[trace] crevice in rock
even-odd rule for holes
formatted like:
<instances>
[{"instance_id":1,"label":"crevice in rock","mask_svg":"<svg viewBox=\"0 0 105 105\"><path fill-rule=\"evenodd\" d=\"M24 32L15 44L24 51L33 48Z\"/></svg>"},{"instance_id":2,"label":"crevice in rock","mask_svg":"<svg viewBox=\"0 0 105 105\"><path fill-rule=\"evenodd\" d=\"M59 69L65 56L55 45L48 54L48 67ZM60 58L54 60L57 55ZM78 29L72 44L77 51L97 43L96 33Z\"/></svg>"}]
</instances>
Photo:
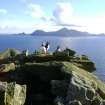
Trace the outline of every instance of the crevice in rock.
<instances>
[{"instance_id":1,"label":"crevice in rock","mask_svg":"<svg viewBox=\"0 0 105 105\"><path fill-rule=\"evenodd\" d=\"M27 76L28 79L25 81L27 86L27 96L25 105L36 105L34 104L39 105L51 105L53 102L55 96L51 93L51 86L50 81L46 82L47 81L42 81L38 75L36 75L28 74L28 78Z\"/></svg>"},{"instance_id":2,"label":"crevice in rock","mask_svg":"<svg viewBox=\"0 0 105 105\"><path fill-rule=\"evenodd\" d=\"M35 65L28 66L24 65L26 66L20 68L22 69L17 71L19 72L14 74L16 74L14 78L15 78L18 80L16 81L20 83L18 84L26 84L27 86L27 95L25 105L54 105L54 101L57 96L58 95L53 94L52 89L51 81L54 80L59 80L61 81L65 79L65 72L64 74L61 70L61 66L51 66ZM17 78L16 77L16 75L18 75Z\"/></svg>"}]
</instances>

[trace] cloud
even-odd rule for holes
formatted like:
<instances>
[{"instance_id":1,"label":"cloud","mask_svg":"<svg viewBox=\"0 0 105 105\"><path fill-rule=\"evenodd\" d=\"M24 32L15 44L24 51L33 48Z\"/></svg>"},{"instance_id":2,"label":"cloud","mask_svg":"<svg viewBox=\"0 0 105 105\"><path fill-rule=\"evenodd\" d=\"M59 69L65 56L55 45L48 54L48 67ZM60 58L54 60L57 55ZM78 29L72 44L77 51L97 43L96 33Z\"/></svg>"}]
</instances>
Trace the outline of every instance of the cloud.
<instances>
[{"instance_id":1,"label":"cloud","mask_svg":"<svg viewBox=\"0 0 105 105\"><path fill-rule=\"evenodd\" d=\"M25 22L27 21L19 20L13 20L7 19L9 20L1 21L0 22L0 33L19 33L24 32L28 33L33 31L34 29L34 23L29 21ZM21 24L20 25L20 23L21 23Z\"/></svg>"},{"instance_id":2,"label":"cloud","mask_svg":"<svg viewBox=\"0 0 105 105\"><path fill-rule=\"evenodd\" d=\"M29 10L28 13L32 18L44 18L44 16L45 16L43 11L40 5L36 4L32 4L32 3L28 5Z\"/></svg>"},{"instance_id":3,"label":"cloud","mask_svg":"<svg viewBox=\"0 0 105 105\"><path fill-rule=\"evenodd\" d=\"M54 19L57 24L66 24L64 25L68 24L66 25L70 24L68 25L72 24L73 14L73 8L70 3L66 2L61 2L57 3L57 5L54 11L53 12Z\"/></svg>"},{"instance_id":4,"label":"cloud","mask_svg":"<svg viewBox=\"0 0 105 105\"><path fill-rule=\"evenodd\" d=\"M70 28L75 29L81 31L86 31L92 33L97 33L95 34L100 33L105 33L105 28L104 30L105 24L105 19L103 14L102 16L98 16L90 17L92 16L88 17L76 17L74 18L74 22L73 23L77 25L81 26L83 27L78 27L74 26Z\"/></svg>"},{"instance_id":5,"label":"cloud","mask_svg":"<svg viewBox=\"0 0 105 105\"><path fill-rule=\"evenodd\" d=\"M87 26L87 30L92 32L95 33L105 33L105 28L104 30L105 24L105 17L104 13L101 15L90 19L90 21L85 25Z\"/></svg>"},{"instance_id":6,"label":"cloud","mask_svg":"<svg viewBox=\"0 0 105 105\"><path fill-rule=\"evenodd\" d=\"M56 8L53 10L51 12L53 16L51 17L46 15L44 10L43 10L42 6L37 4L33 4L28 2L28 4L26 2L26 7L28 6L27 15L33 17L31 18L34 18L29 21L15 19L0 21L0 32L6 33L4 32L10 33L14 33L23 32L30 33L36 29L39 29L47 31L54 31L59 29L65 27L69 29L75 29L81 31L86 31L92 33L105 33L105 28L104 30L105 24L105 13L102 13L102 15L98 15L93 17L91 16L86 17L84 16L75 16L75 12L71 4L67 2L61 2L57 3ZM0 9L0 15L8 14L6 13L8 12L4 9ZM29 1L30 0L20 0L25 2Z\"/></svg>"},{"instance_id":7,"label":"cloud","mask_svg":"<svg viewBox=\"0 0 105 105\"><path fill-rule=\"evenodd\" d=\"M0 9L0 15L6 15L7 14L7 10L5 9Z\"/></svg>"},{"instance_id":8,"label":"cloud","mask_svg":"<svg viewBox=\"0 0 105 105\"><path fill-rule=\"evenodd\" d=\"M27 21L17 20L19 21L15 20L5 20L3 23L1 20L0 25L0 33L19 33L24 32L29 33L33 32L33 31L38 29L48 31L55 31L60 29L64 27L68 28L69 29L73 29L81 31L86 31L92 33L105 33L105 28L104 30L105 24L105 20L104 22L105 18L102 16L104 15L92 18L76 17L75 22L72 23L76 24L81 25L84 27L79 27L76 25L71 25L73 24L66 26L68 25L64 26L66 25L57 25L50 21L49 22L47 21L46 23L46 21L34 23L35 22L31 21L33 22L29 21L25 22Z\"/></svg>"},{"instance_id":9,"label":"cloud","mask_svg":"<svg viewBox=\"0 0 105 105\"><path fill-rule=\"evenodd\" d=\"M84 16L75 16L75 11L73 11L73 8L71 4L67 2L60 2L58 3L57 3L56 7L53 12L53 18L51 18L51 21L56 22L54 23L58 26L62 26L66 27L70 29L75 29L81 31L87 31L91 33L105 33L104 26L105 28L105 13L102 13L102 15L98 15L97 13L97 16L86 16L88 17Z\"/></svg>"},{"instance_id":10,"label":"cloud","mask_svg":"<svg viewBox=\"0 0 105 105\"><path fill-rule=\"evenodd\" d=\"M19 33L23 32L27 33L31 33L35 30L39 30L40 28L40 30L51 31L57 30L61 28L61 26L54 26L52 22L51 21L47 22L46 21L38 22L37 23L33 21L27 21L19 20L15 20L11 19L13 20L7 19L9 20L1 21L0 22L0 33Z\"/></svg>"}]
</instances>

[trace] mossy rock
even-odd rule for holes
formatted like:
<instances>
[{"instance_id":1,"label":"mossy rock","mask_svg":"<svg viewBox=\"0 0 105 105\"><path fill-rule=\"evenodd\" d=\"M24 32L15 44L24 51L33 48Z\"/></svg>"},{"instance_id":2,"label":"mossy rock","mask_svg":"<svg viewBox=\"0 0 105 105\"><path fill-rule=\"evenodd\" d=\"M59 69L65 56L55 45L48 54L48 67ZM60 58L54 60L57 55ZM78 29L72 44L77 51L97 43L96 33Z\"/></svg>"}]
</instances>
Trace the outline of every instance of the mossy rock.
<instances>
[{"instance_id":1,"label":"mossy rock","mask_svg":"<svg viewBox=\"0 0 105 105\"><path fill-rule=\"evenodd\" d=\"M76 99L80 101L82 105L90 105L90 104L94 99L96 96L97 93L102 99L103 101L105 98L105 84L101 82L98 78L91 73L90 73L85 70L80 68L72 63L68 62L63 62L51 61L51 62L33 63L26 63L25 65L21 66L21 70L19 71L24 71L24 75L26 73L28 77L30 75L32 79L32 75L35 79L35 76L39 77L39 80L44 82L45 84L46 82L49 83L49 81L52 86L51 91L52 89L52 94L62 97L66 97L66 101L68 102Z\"/></svg>"},{"instance_id":2,"label":"mossy rock","mask_svg":"<svg viewBox=\"0 0 105 105\"><path fill-rule=\"evenodd\" d=\"M4 51L5 52L0 53L0 57L4 59L5 58L12 57L17 55L20 54L20 51L19 51L15 49L8 49Z\"/></svg>"},{"instance_id":3,"label":"mossy rock","mask_svg":"<svg viewBox=\"0 0 105 105\"><path fill-rule=\"evenodd\" d=\"M46 100L46 95L44 94L50 95L49 98L52 94L53 98L59 97L63 98L63 103L61 101L60 104L61 104L67 105L65 104L64 103L65 102L68 104L75 99L79 101L77 103L73 103L70 105L74 104L91 105L92 102L93 104L101 100L103 102L104 99L105 101L105 84L101 82L98 78L88 71L89 71L94 68L93 67L94 63L92 62L88 59L84 58L76 60L73 56L65 55L64 51L63 54L59 53L62 55L34 55L22 56L21 58L21 54L18 56L15 57L19 57L20 55L20 58L18 58L14 61L12 61L19 65L17 66L16 67L14 63L3 64L3 69L1 66L1 72L6 72L10 78L10 81L15 81L18 83L23 82L27 84L29 90L34 89L40 88L41 88L41 92L44 91L42 94L38 89L39 93L34 94L33 96L36 96L32 99L34 100L34 98L39 97L36 99L40 100L40 96L45 97ZM13 103L18 103L14 105L23 105L25 103L26 93L26 86L24 85L19 85L14 82L12 83L6 83L6 86L2 85L0 88L3 91L0 91L1 96L0 96L2 100L0 105L13 105L15 104ZM29 87L31 83L35 85L35 87L33 88L34 87L29 88ZM101 98L99 100L95 97L98 96Z\"/></svg>"},{"instance_id":4,"label":"mossy rock","mask_svg":"<svg viewBox=\"0 0 105 105\"><path fill-rule=\"evenodd\" d=\"M14 71L16 67L17 66L13 63L8 63L10 64L1 64L0 69L0 73L5 72Z\"/></svg>"},{"instance_id":5,"label":"mossy rock","mask_svg":"<svg viewBox=\"0 0 105 105\"><path fill-rule=\"evenodd\" d=\"M0 92L0 105L24 105L26 97L26 85L21 85L17 84L14 82L9 83L5 82L0 82L0 89L1 87Z\"/></svg>"},{"instance_id":6,"label":"mossy rock","mask_svg":"<svg viewBox=\"0 0 105 105\"><path fill-rule=\"evenodd\" d=\"M94 63L91 61L85 61L81 60L83 61L78 60L76 61L71 62L78 67L83 69L89 72L92 72L96 70L96 66L95 63Z\"/></svg>"},{"instance_id":7,"label":"mossy rock","mask_svg":"<svg viewBox=\"0 0 105 105\"><path fill-rule=\"evenodd\" d=\"M73 58L69 56L62 56L48 55L31 55L26 57L24 56L20 56L19 59L20 63L33 62L42 63L40 62L45 62L58 61L69 61Z\"/></svg>"},{"instance_id":8,"label":"mossy rock","mask_svg":"<svg viewBox=\"0 0 105 105\"><path fill-rule=\"evenodd\" d=\"M70 73L71 77L69 86L67 100L70 101L68 100L73 100L77 99L78 100L83 104L85 105L85 104L87 105L88 102L88 105L90 105L91 101L94 100L94 99L96 96L97 93L104 101L105 97L105 84L100 81L97 77L90 73L82 69L81 69L74 65L70 63L66 62L64 62L64 66L65 65L63 70L66 72ZM90 104L89 102L90 100Z\"/></svg>"}]
</instances>

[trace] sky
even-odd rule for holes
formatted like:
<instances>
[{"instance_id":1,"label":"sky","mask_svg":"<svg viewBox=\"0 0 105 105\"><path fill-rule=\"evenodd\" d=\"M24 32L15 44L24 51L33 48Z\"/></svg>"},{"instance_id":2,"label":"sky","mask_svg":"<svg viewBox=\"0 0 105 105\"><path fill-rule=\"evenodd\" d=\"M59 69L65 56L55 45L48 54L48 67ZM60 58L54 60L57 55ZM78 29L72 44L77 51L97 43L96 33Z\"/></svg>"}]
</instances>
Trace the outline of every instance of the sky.
<instances>
[{"instance_id":1,"label":"sky","mask_svg":"<svg viewBox=\"0 0 105 105\"><path fill-rule=\"evenodd\" d=\"M105 0L0 0L0 33L23 33L21 32L29 33L33 32L35 30L54 31L58 30L65 27L65 28L78 30L81 31L85 31L91 33L105 33L105 28L104 30L105 24Z\"/></svg>"}]
</instances>

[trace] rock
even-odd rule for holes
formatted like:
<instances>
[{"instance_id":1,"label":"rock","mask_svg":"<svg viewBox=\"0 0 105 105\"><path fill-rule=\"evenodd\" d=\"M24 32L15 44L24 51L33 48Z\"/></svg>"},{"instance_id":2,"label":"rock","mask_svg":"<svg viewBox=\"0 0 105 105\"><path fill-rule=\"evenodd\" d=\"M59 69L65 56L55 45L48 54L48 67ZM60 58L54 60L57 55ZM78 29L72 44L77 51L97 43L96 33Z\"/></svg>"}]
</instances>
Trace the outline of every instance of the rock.
<instances>
[{"instance_id":1,"label":"rock","mask_svg":"<svg viewBox=\"0 0 105 105\"><path fill-rule=\"evenodd\" d=\"M82 105L80 101L74 100L75 101L71 101L66 105Z\"/></svg>"},{"instance_id":2,"label":"rock","mask_svg":"<svg viewBox=\"0 0 105 105\"><path fill-rule=\"evenodd\" d=\"M63 52L65 53L69 56L73 56L77 53L75 51L68 48L66 48Z\"/></svg>"},{"instance_id":3,"label":"rock","mask_svg":"<svg viewBox=\"0 0 105 105\"><path fill-rule=\"evenodd\" d=\"M102 102L103 104L102 98L98 96L96 96L93 100L91 105L103 105Z\"/></svg>"},{"instance_id":4,"label":"rock","mask_svg":"<svg viewBox=\"0 0 105 105\"><path fill-rule=\"evenodd\" d=\"M89 103L89 105L91 104L88 102L91 102L93 99L95 95L95 90L91 85L87 85L86 83L87 81L80 77L76 77L76 74L75 76L74 74L75 77L72 77L69 85L68 93L67 100L72 100L76 99L81 101L81 103L85 105L87 103Z\"/></svg>"},{"instance_id":5,"label":"rock","mask_svg":"<svg viewBox=\"0 0 105 105\"><path fill-rule=\"evenodd\" d=\"M5 58L11 57L12 55L12 57L17 55L20 54L20 51L19 51L15 49L8 49L6 50L0 54L0 57Z\"/></svg>"},{"instance_id":6,"label":"rock","mask_svg":"<svg viewBox=\"0 0 105 105\"><path fill-rule=\"evenodd\" d=\"M102 100L105 99L105 84L103 83L97 78L92 74L88 72L87 72L84 70L79 68L72 64L66 62L64 63L65 67L62 69L67 72L71 75L68 91L68 94L66 98L66 99L68 102L71 101L75 100L75 99L80 101L82 103L80 104L87 105L91 105L91 103L94 99L96 96L97 93L102 99ZM101 92L99 91L100 89L101 91Z\"/></svg>"},{"instance_id":7,"label":"rock","mask_svg":"<svg viewBox=\"0 0 105 105\"><path fill-rule=\"evenodd\" d=\"M50 94L50 98L51 97L53 96L53 98L60 97L62 101L58 101L59 104L64 104L64 105L68 104L68 103L73 101L76 100L80 101L82 105L90 105L95 102L96 99L95 98L99 96L101 100L104 100L105 98L105 84L101 82L98 78L91 73L90 73L85 70L80 68L72 63L68 62L57 62L53 61L51 62L33 63L27 63L24 65L20 67L20 72L23 71L24 71L23 73L25 76L25 73L28 75L26 76L31 83L33 79L34 80L34 84L37 83L37 86L39 86L35 89L43 87L42 88L41 91L46 91L46 93ZM35 81L35 77L36 79L36 80L40 82L36 82ZM30 77L28 77L29 76L30 74ZM31 77L31 81L30 79ZM38 90L39 92L39 89ZM66 104L65 103L66 101Z\"/></svg>"},{"instance_id":8,"label":"rock","mask_svg":"<svg viewBox=\"0 0 105 105\"><path fill-rule=\"evenodd\" d=\"M0 82L0 105L24 105L26 97L26 85L21 85L17 84L14 82L10 83L4 82Z\"/></svg>"},{"instance_id":9,"label":"rock","mask_svg":"<svg viewBox=\"0 0 105 105\"><path fill-rule=\"evenodd\" d=\"M64 101L63 97L61 97L57 96L54 101L55 105L65 105L64 102Z\"/></svg>"},{"instance_id":10,"label":"rock","mask_svg":"<svg viewBox=\"0 0 105 105\"><path fill-rule=\"evenodd\" d=\"M21 53L19 56L13 57L11 57L15 59L9 59L9 63L5 64L4 62L1 66L1 73L2 71L7 74L6 77L5 81L9 81L10 83L2 83L0 86L0 95L1 93L0 100L1 104L0 105L15 105L23 105L24 103L27 105L34 105L36 104L45 105L49 104L50 105L54 103L57 105L98 105L102 104L104 105L105 95L105 84L101 82L98 78L88 71L92 71L90 70L93 69L93 65L94 65L91 61L84 56L82 58L75 61L75 59L69 55L68 55L68 51L67 54L62 56L62 54L60 55L45 55L47 56L34 55L22 56L22 60L21 57ZM24 85L19 85L21 84L26 84L27 86L27 98L26 95L26 86ZM8 56L14 56L14 54L10 55ZM17 81L15 82L11 82L12 81ZM16 60L18 63L15 62ZM26 98L26 103L25 101Z\"/></svg>"},{"instance_id":11,"label":"rock","mask_svg":"<svg viewBox=\"0 0 105 105\"><path fill-rule=\"evenodd\" d=\"M103 100L102 103L102 105L105 105L105 100Z\"/></svg>"},{"instance_id":12,"label":"rock","mask_svg":"<svg viewBox=\"0 0 105 105\"><path fill-rule=\"evenodd\" d=\"M51 81L52 89L52 93L57 96L63 96L63 97L67 95L68 85L67 81L61 80L53 80Z\"/></svg>"},{"instance_id":13,"label":"rock","mask_svg":"<svg viewBox=\"0 0 105 105\"><path fill-rule=\"evenodd\" d=\"M3 72L5 72L14 71L16 67L14 63L10 63L8 64L1 64L0 67L0 73Z\"/></svg>"},{"instance_id":14,"label":"rock","mask_svg":"<svg viewBox=\"0 0 105 105\"><path fill-rule=\"evenodd\" d=\"M86 59L84 60L79 59L77 60L74 59L72 60L73 64L74 64L80 68L81 68L89 72L92 72L96 70L96 66L95 63L94 63L91 61L87 59L86 61Z\"/></svg>"}]
</instances>

